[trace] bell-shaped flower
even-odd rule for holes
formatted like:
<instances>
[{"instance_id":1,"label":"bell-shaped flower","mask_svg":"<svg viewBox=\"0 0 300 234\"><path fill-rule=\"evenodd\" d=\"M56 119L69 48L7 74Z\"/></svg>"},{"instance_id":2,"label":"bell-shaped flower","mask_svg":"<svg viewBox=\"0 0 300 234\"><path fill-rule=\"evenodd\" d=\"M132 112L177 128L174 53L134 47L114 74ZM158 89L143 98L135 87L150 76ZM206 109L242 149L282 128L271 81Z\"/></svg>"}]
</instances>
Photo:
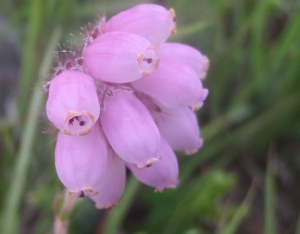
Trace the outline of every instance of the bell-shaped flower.
<instances>
[{"instance_id":1,"label":"bell-shaped flower","mask_svg":"<svg viewBox=\"0 0 300 234\"><path fill-rule=\"evenodd\" d=\"M139 79L152 73L157 67L159 63L159 58L156 46L152 45L148 40L138 35L126 32L112 32L103 34L98 37L83 50L83 63L86 67L92 76L103 81L115 83L124 83Z\"/></svg>"},{"instance_id":2,"label":"bell-shaped flower","mask_svg":"<svg viewBox=\"0 0 300 234\"><path fill-rule=\"evenodd\" d=\"M151 166L146 168L140 169L134 164L127 163L127 165L136 178L143 183L149 186L155 187L155 191L162 192L166 188L175 188L178 183L178 164L176 156L171 148L165 140L161 136L161 147L159 153L161 159L157 162Z\"/></svg>"},{"instance_id":3,"label":"bell-shaped flower","mask_svg":"<svg viewBox=\"0 0 300 234\"><path fill-rule=\"evenodd\" d=\"M176 17L174 9L168 10L161 6L153 4L142 4L122 12L114 16L105 24L101 28L101 32L104 33L115 31L120 31L133 33L144 37L152 43L158 45L166 41L170 34L176 34Z\"/></svg>"},{"instance_id":4,"label":"bell-shaped flower","mask_svg":"<svg viewBox=\"0 0 300 234\"><path fill-rule=\"evenodd\" d=\"M137 165L141 168L151 165L159 159L158 152L160 145L160 134L150 114L147 109L139 99L135 97L133 93L126 91L119 91L114 96L107 100L104 108L102 111L100 118L104 132L111 146L118 155L126 161Z\"/></svg>"},{"instance_id":5,"label":"bell-shaped flower","mask_svg":"<svg viewBox=\"0 0 300 234\"><path fill-rule=\"evenodd\" d=\"M160 57L166 59L174 61L180 63L188 65L193 68L201 80L205 79L209 65L209 61L207 57L203 55L196 49L190 46L178 43L164 43L160 49Z\"/></svg>"},{"instance_id":6,"label":"bell-shaped flower","mask_svg":"<svg viewBox=\"0 0 300 234\"><path fill-rule=\"evenodd\" d=\"M98 185L97 183L97 188L98 194L90 197L96 204L97 209L110 208L118 204L120 198L124 190L126 181L126 171L125 162L121 158L117 156L115 152L109 146L108 153L107 164L104 175L103 175L102 179Z\"/></svg>"},{"instance_id":7,"label":"bell-shaped flower","mask_svg":"<svg viewBox=\"0 0 300 234\"><path fill-rule=\"evenodd\" d=\"M161 103L165 106L171 108L181 108L185 107L190 106L195 109L200 108L203 104L203 102L208 94L208 90L203 88L200 80L194 70L189 66L165 59L161 59L160 64L156 71L149 75L131 83L133 87L137 90L146 94L152 97Z\"/></svg>"},{"instance_id":8,"label":"bell-shaped flower","mask_svg":"<svg viewBox=\"0 0 300 234\"><path fill-rule=\"evenodd\" d=\"M68 135L85 135L89 133L100 114L100 107L95 85L92 77L76 70L67 70L52 79L49 89L49 96L47 102L46 109L48 118L59 130Z\"/></svg>"},{"instance_id":9,"label":"bell-shaped flower","mask_svg":"<svg viewBox=\"0 0 300 234\"><path fill-rule=\"evenodd\" d=\"M186 107L186 108L171 110L165 110L155 113L154 116L156 122L161 134L171 147L173 150L180 151L184 151L187 155L197 152L198 149L202 147L203 141L200 137L200 132L196 115L190 108Z\"/></svg>"},{"instance_id":10,"label":"bell-shaped flower","mask_svg":"<svg viewBox=\"0 0 300 234\"><path fill-rule=\"evenodd\" d=\"M97 184L99 184L103 177L105 171L107 159L107 143L97 124L96 124L90 132L89 134L82 136L68 136L59 131L55 152L55 165L58 176L63 184L68 188L71 195L78 197L84 197L88 195L95 195L99 192L97 189Z\"/></svg>"}]
</instances>

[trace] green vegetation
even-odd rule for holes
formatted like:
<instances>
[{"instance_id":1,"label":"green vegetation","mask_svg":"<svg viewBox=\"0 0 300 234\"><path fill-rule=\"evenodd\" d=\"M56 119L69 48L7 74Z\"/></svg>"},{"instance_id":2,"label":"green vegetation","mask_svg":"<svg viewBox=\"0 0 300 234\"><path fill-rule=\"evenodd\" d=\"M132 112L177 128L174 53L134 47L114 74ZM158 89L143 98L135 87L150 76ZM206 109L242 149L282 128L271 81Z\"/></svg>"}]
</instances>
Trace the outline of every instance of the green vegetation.
<instances>
[{"instance_id":1,"label":"green vegetation","mask_svg":"<svg viewBox=\"0 0 300 234\"><path fill-rule=\"evenodd\" d=\"M178 154L180 165L180 183L177 189L156 193L129 176L126 190L119 205L112 210L98 211L88 199L78 201L71 213L61 215L71 223L69 229L72 234L104 233L111 234L121 230L125 233L164 233L207 234L214 233L225 234L242 233L251 234L300 233L300 220L298 216L300 209L300 117L300 2L295 0L201 0L166 0L156 2L175 9L177 14L178 34L170 38L196 47L209 57L211 66L204 84L210 92L204 107L198 111L202 136L206 143L198 153L190 157ZM54 65L54 51L59 51L58 43L70 48L73 43L80 41L79 28L90 22L94 23L98 13L105 12L108 16L145 1L97 0L90 1L72 0L32 0L16 1L2 0L0 4L0 36L1 60L6 59L11 51L7 43L17 49L17 58L10 63L11 68L18 67L18 85L12 88L17 94L17 109L19 114L0 115L0 216L0 232L5 234L24 233L52 233L55 213L59 213L61 201L54 210L53 201L56 194L64 194L64 190L56 175L53 154L55 135L46 119L44 106L46 95L41 88L43 81L48 78ZM10 77L1 70L0 87ZM1 102L6 100L1 92Z\"/></svg>"}]
</instances>

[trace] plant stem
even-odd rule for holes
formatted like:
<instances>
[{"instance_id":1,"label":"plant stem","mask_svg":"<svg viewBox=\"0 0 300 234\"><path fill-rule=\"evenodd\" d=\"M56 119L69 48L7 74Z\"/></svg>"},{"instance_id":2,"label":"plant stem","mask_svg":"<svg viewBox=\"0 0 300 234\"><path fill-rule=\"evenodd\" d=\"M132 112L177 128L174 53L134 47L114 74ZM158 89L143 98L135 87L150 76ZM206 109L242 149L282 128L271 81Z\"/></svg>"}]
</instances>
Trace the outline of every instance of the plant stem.
<instances>
[{"instance_id":1,"label":"plant stem","mask_svg":"<svg viewBox=\"0 0 300 234\"><path fill-rule=\"evenodd\" d=\"M12 174L13 176L8 190L4 209L2 215L3 224L4 229L3 234L12 234L17 233L15 229L17 228L18 224L18 210L21 199L23 194L26 181L26 175L31 157L32 153L32 149L34 142L37 126L39 121L38 120L40 109L43 103L44 97L44 93L40 90L34 90L31 100L23 133L21 137L21 142L20 149L18 153ZM53 33L49 41L39 73L39 77L49 72L51 65L53 56L52 52L55 48L59 40L62 31L58 28L56 28Z\"/></svg>"},{"instance_id":2,"label":"plant stem","mask_svg":"<svg viewBox=\"0 0 300 234\"><path fill-rule=\"evenodd\" d=\"M125 191L120 204L111 210L109 214L108 215L104 228L103 234L113 234L117 233L117 231L123 220L134 198L134 194L135 194L139 187L140 183L134 176L131 176L129 180Z\"/></svg>"}]
</instances>

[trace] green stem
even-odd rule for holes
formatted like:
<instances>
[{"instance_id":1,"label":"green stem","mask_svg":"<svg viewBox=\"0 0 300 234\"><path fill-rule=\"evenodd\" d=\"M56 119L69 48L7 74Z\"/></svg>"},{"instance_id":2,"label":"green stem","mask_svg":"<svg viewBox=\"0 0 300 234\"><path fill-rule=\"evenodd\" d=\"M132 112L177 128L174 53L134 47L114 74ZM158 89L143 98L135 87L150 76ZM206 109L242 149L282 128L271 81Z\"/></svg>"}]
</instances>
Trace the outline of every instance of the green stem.
<instances>
[{"instance_id":1,"label":"green stem","mask_svg":"<svg viewBox=\"0 0 300 234\"><path fill-rule=\"evenodd\" d=\"M34 142L37 126L39 121L38 120L40 109L43 103L44 97L44 93L40 90L34 90L31 100L26 122L23 133L21 137L21 143L19 152L16 159L13 172L13 176L7 195L4 210L2 216L4 231L1 233L6 234L11 234L16 233L16 229L18 220L18 210L19 206L24 190L24 186L26 182L26 175L31 157L32 153L32 149ZM39 77L49 72L51 66L53 55L53 51L57 45L59 38L60 38L61 30L58 28L54 30L54 31L51 37L44 56L43 62L40 69L39 73Z\"/></svg>"},{"instance_id":2,"label":"green stem","mask_svg":"<svg viewBox=\"0 0 300 234\"><path fill-rule=\"evenodd\" d=\"M28 29L27 36L24 42L21 61L22 61L21 68L21 76L19 87L18 108L21 121L23 121L24 117L26 116L27 110L29 106L29 100L31 93L31 88L33 84L36 73L35 71L36 67L36 61L38 61L36 50L37 49L38 39L41 34L43 18L43 1L39 0L32 0L31 3L28 14L29 14L28 25Z\"/></svg>"},{"instance_id":3,"label":"green stem","mask_svg":"<svg viewBox=\"0 0 300 234\"><path fill-rule=\"evenodd\" d=\"M295 234L300 234L300 214L298 217L297 225L296 229Z\"/></svg>"},{"instance_id":4,"label":"green stem","mask_svg":"<svg viewBox=\"0 0 300 234\"><path fill-rule=\"evenodd\" d=\"M275 211L276 213L275 204L275 195L276 197L275 181L273 169L272 164L272 158L274 153L273 152L272 147L270 147L269 157L268 162L265 181L265 197L264 195L265 201L265 217L264 230L264 234L276 234L276 224Z\"/></svg>"},{"instance_id":5,"label":"green stem","mask_svg":"<svg viewBox=\"0 0 300 234\"><path fill-rule=\"evenodd\" d=\"M112 209L108 215L105 225L104 229L103 234L113 234L117 233L117 231L123 220L130 206L134 199L134 196L139 187L140 183L140 182L136 180L134 176L131 176L127 184L126 189L119 205Z\"/></svg>"},{"instance_id":6,"label":"green stem","mask_svg":"<svg viewBox=\"0 0 300 234\"><path fill-rule=\"evenodd\" d=\"M249 213L250 211L251 203L253 199L255 191L255 188L253 184L252 184L245 198L242 203L237 210L229 224L225 227L221 228L223 229L217 232L220 234L231 234L236 233L237 230L241 223L246 217Z\"/></svg>"}]
</instances>

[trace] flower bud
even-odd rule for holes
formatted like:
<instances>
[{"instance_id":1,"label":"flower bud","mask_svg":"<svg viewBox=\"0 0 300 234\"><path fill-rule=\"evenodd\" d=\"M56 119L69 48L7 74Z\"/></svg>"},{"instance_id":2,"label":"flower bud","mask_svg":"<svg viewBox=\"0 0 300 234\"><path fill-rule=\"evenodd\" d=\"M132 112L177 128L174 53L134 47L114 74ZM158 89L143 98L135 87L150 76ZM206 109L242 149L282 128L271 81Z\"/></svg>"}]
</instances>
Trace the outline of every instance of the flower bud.
<instances>
[{"instance_id":1,"label":"flower bud","mask_svg":"<svg viewBox=\"0 0 300 234\"><path fill-rule=\"evenodd\" d=\"M160 160L151 166L146 168L140 169L134 164L127 163L127 165L136 178L146 185L150 186L155 187L155 191L162 192L166 188L175 188L178 183L178 164L176 156L171 148L163 138L161 138L161 147L159 151L159 154L161 158Z\"/></svg>"},{"instance_id":2,"label":"flower bud","mask_svg":"<svg viewBox=\"0 0 300 234\"><path fill-rule=\"evenodd\" d=\"M111 146L118 155L126 161L137 165L141 168L152 164L157 161L159 157L157 154L160 147L160 134L150 114L144 105L132 93L124 91L120 91L108 100L106 102L105 107L102 112L100 118L104 132Z\"/></svg>"},{"instance_id":3,"label":"flower bud","mask_svg":"<svg viewBox=\"0 0 300 234\"><path fill-rule=\"evenodd\" d=\"M96 204L97 209L110 208L114 206L114 205L118 204L120 198L124 190L126 181L126 171L125 162L121 158L117 156L115 152L109 146L108 153L107 164L104 175L99 184L97 184L97 188L98 194L90 197Z\"/></svg>"},{"instance_id":4,"label":"flower bud","mask_svg":"<svg viewBox=\"0 0 300 234\"><path fill-rule=\"evenodd\" d=\"M70 190L70 194L77 197L84 197L87 195L95 195L98 193L97 186L101 180L105 171L107 158L107 147L106 142L98 126L96 124L88 135L80 136L68 136L59 131L55 152L55 164L58 176L63 184Z\"/></svg>"},{"instance_id":5,"label":"flower bud","mask_svg":"<svg viewBox=\"0 0 300 234\"><path fill-rule=\"evenodd\" d=\"M93 125L98 119L100 112L100 108L95 85L92 77L85 74L79 71L71 70L67 70L53 78L50 84L49 93L46 108L48 119L59 129L64 133L68 135L85 135L89 133Z\"/></svg>"},{"instance_id":6,"label":"flower bud","mask_svg":"<svg viewBox=\"0 0 300 234\"><path fill-rule=\"evenodd\" d=\"M152 72L158 67L159 59L156 47L144 38L138 35L126 32L112 32L103 34L98 37L83 50L83 63L86 67L92 76L103 81L115 83L124 83L139 79L143 76L149 75Z\"/></svg>"},{"instance_id":7,"label":"flower bud","mask_svg":"<svg viewBox=\"0 0 300 234\"><path fill-rule=\"evenodd\" d=\"M209 61L207 57L203 55L196 49L190 46L178 43L164 43L160 50L160 54L161 58L171 60L175 62L181 63L189 66L192 67L202 81L206 76L206 74L209 67Z\"/></svg>"},{"instance_id":8,"label":"flower bud","mask_svg":"<svg viewBox=\"0 0 300 234\"><path fill-rule=\"evenodd\" d=\"M187 154L191 154L196 153L198 149L202 147L203 142L200 138L200 132L196 116L194 112L189 108L181 108L183 109L169 110L165 110L160 112L156 112L154 117L161 134L171 147L174 150L183 151Z\"/></svg>"},{"instance_id":9,"label":"flower bud","mask_svg":"<svg viewBox=\"0 0 300 234\"><path fill-rule=\"evenodd\" d=\"M115 31L120 31L133 33L144 37L152 43L158 45L166 41L170 34L176 34L176 17L174 9L168 10L161 6L153 4L141 4L118 14L113 17L101 28L103 33Z\"/></svg>"},{"instance_id":10,"label":"flower bud","mask_svg":"<svg viewBox=\"0 0 300 234\"><path fill-rule=\"evenodd\" d=\"M205 99L207 95L207 89L203 89L202 84L197 75L193 69L186 65L167 60L162 60L161 58L160 64L156 71L151 74L136 81L132 82L132 86L137 90L142 92L152 97L161 103L165 106L169 108L181 108L185 107L190 106L194 108L198 108L202 106Z\"/></svg>"}]
</instances>

